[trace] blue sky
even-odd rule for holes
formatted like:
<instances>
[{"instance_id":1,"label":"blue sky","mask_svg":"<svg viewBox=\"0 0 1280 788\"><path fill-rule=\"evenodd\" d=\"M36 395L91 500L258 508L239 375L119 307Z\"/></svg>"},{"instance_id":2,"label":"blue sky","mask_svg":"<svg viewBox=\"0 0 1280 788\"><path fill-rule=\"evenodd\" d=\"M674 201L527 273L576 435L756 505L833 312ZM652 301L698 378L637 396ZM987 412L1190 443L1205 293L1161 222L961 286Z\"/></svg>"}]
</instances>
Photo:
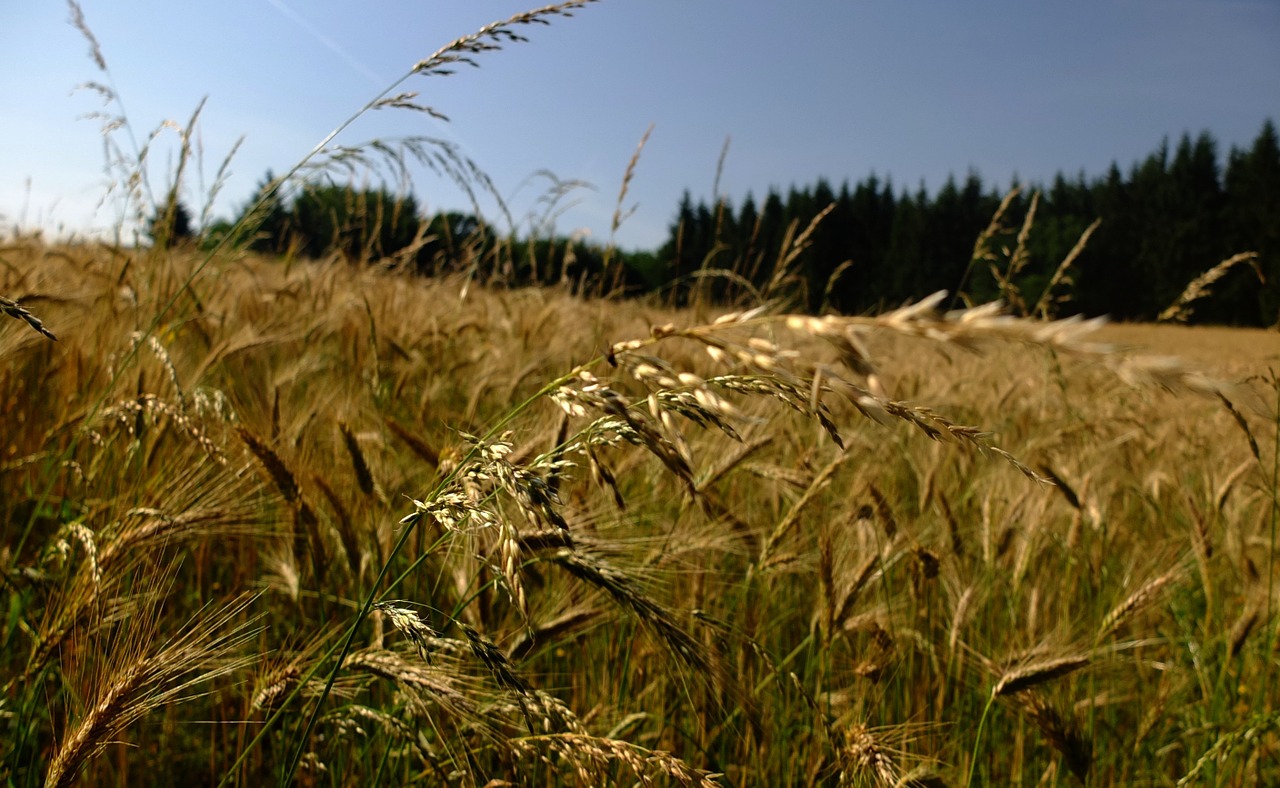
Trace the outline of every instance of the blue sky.
<instances>
[{"instance_id":1,"label":"blue sky","mask_svg":"<svg viewBox=\"0 0 1280 788\"><path fill-rule=\"evenodd\" d=\"M637 208L617 235L622 247L654 247L663 241L683 190L710 201L722 145L731 138L719 189L732 200L826 177L835 184L877 173L901 189L935 188L973 167L991 185L1047 180L1059 171L1100 175L1116 159L1125 168L1169 137L1209 130L1226 150L1251 143L1268 117L1280 121L1280 4L1271 0L1132 0L1041 3L990 0L771 2L745 0L601 0L569 18L524 30L531 40L480 56L480 66L445 78L417 78L405 86L451 119L447 125L415 113L382 111L357 123L340 142L423 134L450 140L490 175L517 220L536 212L549 181L538 170L594 185L571 195L574 205L556 219L559 233L584 231L605 242L625 167L646 127L655 125L626 200ZM202 97L209 97L200 125L205 187L239 136L246 136L214 214L227 216L246 199L267 168L284 172L342 120L423 58L454 38L533 5L509 0L385 0L370 4L314 0L227 0L217 3L85 0L81 4L136 132L143 137L166 120L185 122ZM116 210L100 204L106 180L98 124L79 116L103 108L94 94L72 88L102 78L62 2L6 3L0 39L0 225L86 233L115 225ZM445 180L418 171L415 192L428 209L464 207L462 195ZM165 132L155 146L150 170L157 189L172 161L172 133ZM191 172L185 199L198 210L205 202L197 172Z\"/></svg>"}]
</instances>

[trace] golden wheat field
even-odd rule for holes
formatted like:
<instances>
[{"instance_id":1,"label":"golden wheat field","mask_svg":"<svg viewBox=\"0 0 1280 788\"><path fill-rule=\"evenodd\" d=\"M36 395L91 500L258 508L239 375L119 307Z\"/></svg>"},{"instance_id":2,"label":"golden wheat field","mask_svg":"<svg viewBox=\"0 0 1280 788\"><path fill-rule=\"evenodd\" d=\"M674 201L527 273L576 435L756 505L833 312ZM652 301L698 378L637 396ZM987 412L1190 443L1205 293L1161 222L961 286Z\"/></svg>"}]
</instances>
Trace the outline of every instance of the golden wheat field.
<instances>
[{"instance_id":1,"label":"golden wheat field","mask_svg":"<svg viewBox=\"0 0 1280 788\"><path fill-rule=\"evenodd\" d=\"M457 277L422 279L370 266L85 245L57 247L19 236L0 248L0 291L11 296L0 331L0 521L4 531L3 759L8 784L393 785L1265 785L1280 781L1276 665L1276 333L1019 321L982 307L950 314L927 302L873 317L806 317L577 298L563 289L495 289Z\"/></svg>"},{"instance_id":2,"label":"golden wheat field","mask_svg":"<svg viewBox=\"0 0 1280 788\"><path fill-rule=\"evenodd\" d=\"M461 242L424 277L405 270L429 242L425 219L407 249L308 260L285 237L269 238L284 255L247 252L290 189L383 158L393 171L414 155L466 174L473 163L416 139L348 148L333 141L359 117L378 108L434 113L397 89L412 76L441 76L591 1L571 0L494 23L443 46L358 110L217 233L177 233L184 174L197 155L199 110L182 127L164 200L144 194L155 136L135 135L109 77L92 85L112 110L102 134L149 140L108 161L112 197L153 244L59 243L16 229L0 237L0 778L6 786L695 786L1280 785L1280 553L1280 333L1054 319L1095 222L1045 281L1027 319L990 304L953 309L944 293L873 315L795 314L798 256L829 209L786 230L763 289L732 269L696 272L748 283L737 306L715 304L716 287L692 275L675 291L632 300L581 296L623 290L611 240L596 270L611 282L570 281L573 240L546 239L561 286L512 286L515 237ZM968 263L992 270L1003 296L1016 296L1034 209L1016 233L1001 220L1017 191L1005 197ZM1258 257L1243 251L1198 276L1165 314L1183 320L1229 268ZM70 14L100 72L108 65L76 2ZM639 148L627 166L611 230L619 226ZM391 216L357 216L373 232Z\"/></svg>"},{"instance_id":3,"label":"golden wheat field","mask_svg":"<svg viewBox=\"0 0 1280 788\"><path fill-rule=\"evenodd\" d=\"M1270 370L1280 370L1280 332L1266 329L1196 326L1192 327L1174 324L1110 324L1099 330L1096 336L1097 340L1143 349L1147 352L1174 356L1189 362L1201 369L1229 380L1265 374Z\"/></svg>"}]
</instances>

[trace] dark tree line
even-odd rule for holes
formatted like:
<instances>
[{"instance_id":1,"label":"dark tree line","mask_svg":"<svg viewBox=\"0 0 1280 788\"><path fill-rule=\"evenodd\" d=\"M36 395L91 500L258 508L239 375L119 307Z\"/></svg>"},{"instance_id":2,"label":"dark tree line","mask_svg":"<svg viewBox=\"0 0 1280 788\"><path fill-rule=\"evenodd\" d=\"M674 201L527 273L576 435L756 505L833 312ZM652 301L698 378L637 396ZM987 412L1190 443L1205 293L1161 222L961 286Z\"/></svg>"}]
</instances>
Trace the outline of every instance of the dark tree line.
<instances>
[{"instance_id":1,"label":"dark tree line","mask_svg":"<svg viewBox=\"0 0 1280 788\"><path fill-rule=\"evenodd\" d=\"M936 192L896 190L892 181L875 176L836 188L824 179L808 187L769 191L760 203L749 193L741 204L696 202L685 192L666 242L655 252L625 253L563 238L515 238L500 234L471 214L455 212L424 216L414 197L332 184L308 184L287 200L273 190L270 172L238 218L250 231L246 244L265 253L320 257L337 254L354 261L384 261L430 276L462 269L489 281L512 285L570 285L583 294L633 294L658 290L679 302L692 296L740 302L786 294L796 309L858 313L888 308L944 289L978 301L1019 294L1026 306L1036 302L1087 228L1099 218L1102 222L1052 293L1068 299L1056 304L1056 314L1107 314L1119 319L1151 320L1180 296L1187 284L1226 257L1246 250L1259 253L1256 266L1239 265L1213 285L1212 295L1195 306L1197 321L1246 325L1275 325L1280 317L1280 140L1269 120L1249 149L1232 149L1223 162L1211 135L1183 136L1171 150L1168 142L1125 172L1116 163L1101 177L1057 175L1049 185L1019 186L996 228L989 230L1003 196L971 172L961 181L951 178ZM182 238L190 231L187 213L180 205L157 228L156 237ZM1034 199L1034 217L1019 253L1013 252ZM221 222L204 233L207 241L231 230L232 222ZM1006 275L1012 257L1020 257L1003 288L991 268ZM986 231L985 245L977 249L974 241Z\"/></svg>"},{"instance_id":2,"label":"dark tree line","mask_svg":"<svg viewBox=\"0 0 1280 788\"><path fill-rule=\"evenodd\" d=\"M234 221L219 221L204 234L204 242L212 246L234 230L242 234L236 243L267 254L319 258L336 255L353 262L373 262L406 268L428 277L462 270L491 283L520 286L566 284L585 294L633 293L649 287L642 272L646 254L630 255L626 261L599 248L564 238L514 238L499 234L473 214L454 211L425 215L413 194L397 194L385 189L363 189L332 183L306 184L289 198L281 196L269 171Z\"/></svg>"},{"instance_id":3,"label":"dark tree line","mask_svg":"<svg viewBox=\"0 0 1280 788\"><path fill-rule=\"evenodd\" d=\"M1223 166L1215 140L1208 134L1184 136L1171 151L1168 142L1124 173L1115 163L1102 178L1056 176L1050 185L1023 186L1007 210L1003 230L990 240L992 249L1012 249L1034 192L1041 192L1026 246L1029 257L1016 282L1025 297L1035 300L1089 225L1097 218L1103 221L1070 269L1069 300L1058 313L1108 314L1120 319L1152 319L1180 295L1189 282L1222 260L1243 250L1259 253L1258 267L1238 266L1214 286L1213 295L1195 308L1198 320L1247 325L1273 325L1280 316L1280 144L1274 124L1268 121L1250 149L1231 149ZM750 193L740 205L695 203L686 192L658 258L665 262L665 280L703 279L707 269L729 269L737 276L718 278L712 287L719 296L731 296L744 280L759 289L766 288L806 227L829 207L789 266L799 280L803 308L856 313L899 304L941 289L961 290L979 301L1001 295L986 261L973 261L975 238L987 227L1002 198L972 171L962 182L950 178L937 193L899 191L876 176L836 189L827 181L781 193L772 189L759 204Z\"/></svg>"}]
</instances>

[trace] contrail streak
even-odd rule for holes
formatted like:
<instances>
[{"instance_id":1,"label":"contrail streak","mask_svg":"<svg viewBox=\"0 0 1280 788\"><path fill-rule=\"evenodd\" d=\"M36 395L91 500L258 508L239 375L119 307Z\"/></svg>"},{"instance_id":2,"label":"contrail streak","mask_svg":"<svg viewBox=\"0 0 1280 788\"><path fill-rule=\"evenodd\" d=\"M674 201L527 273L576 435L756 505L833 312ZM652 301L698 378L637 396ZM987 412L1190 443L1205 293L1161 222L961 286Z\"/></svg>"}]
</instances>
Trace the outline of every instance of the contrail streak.
<instances>
[{"instance_id":1,"label":"contrail streak","mask_svg":"<svg viewBox=\"0 0 1280 788\"><path fill-rule=\"evenodd\" d=\"M373 84L381 88L386 86L390 80L379 75L344 49L341 45L285 4L282 0L266 0L274 7L313 36L317 41L336 54L354 69L363 75Z\"/></svg>"}]
</instances>

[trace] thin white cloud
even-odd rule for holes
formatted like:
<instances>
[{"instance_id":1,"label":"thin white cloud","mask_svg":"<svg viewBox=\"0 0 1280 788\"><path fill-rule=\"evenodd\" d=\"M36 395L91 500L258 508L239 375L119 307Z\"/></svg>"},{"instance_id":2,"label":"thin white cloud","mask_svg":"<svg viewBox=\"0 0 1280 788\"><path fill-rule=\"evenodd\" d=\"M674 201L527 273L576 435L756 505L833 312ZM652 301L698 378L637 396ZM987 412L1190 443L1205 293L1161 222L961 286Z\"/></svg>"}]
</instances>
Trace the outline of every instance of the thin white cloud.
<instances>
[{"instance_id":1,"label":"thin white cloud","mask_svg":"<svg viewBox=\"0 0 1280 788\"><path fill-rule=\"evenodd\" d=\"M386 87L390 80L378 74L344 49L341 45L280 0L267 0L267 2L303 29L324 46L336 54L356 71L366 78L374 85L380 88Z\"/></svg>"}]
</instances>

